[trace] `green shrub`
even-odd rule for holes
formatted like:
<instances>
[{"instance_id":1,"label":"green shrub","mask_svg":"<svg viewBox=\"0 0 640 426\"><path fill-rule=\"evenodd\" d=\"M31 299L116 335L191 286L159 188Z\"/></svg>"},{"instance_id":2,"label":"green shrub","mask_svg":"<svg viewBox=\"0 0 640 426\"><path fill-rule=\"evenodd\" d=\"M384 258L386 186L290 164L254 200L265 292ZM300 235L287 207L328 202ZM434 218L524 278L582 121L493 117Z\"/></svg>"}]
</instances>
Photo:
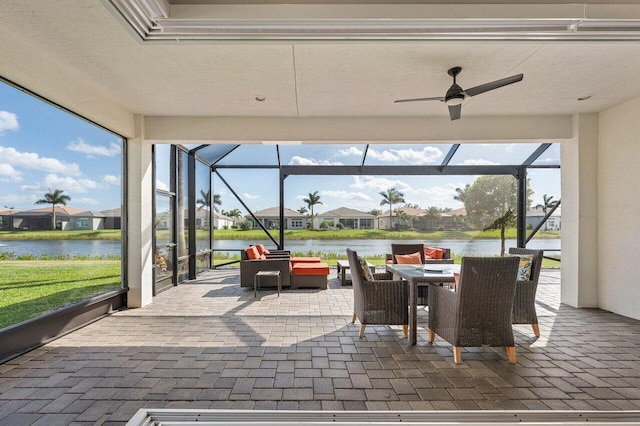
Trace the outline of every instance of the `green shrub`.
<instances>
[{"instance_id":1,"label":"green shrub","mask_svg":"<svg viewBox=\"0 0 640 426\"><path fill-rule=\"evenodd\" d=\"M253 227L253 223L249 220L245 220L239 224L239 229L242 231L247 231L252 229Z\"/></svg>"}]
</instances>

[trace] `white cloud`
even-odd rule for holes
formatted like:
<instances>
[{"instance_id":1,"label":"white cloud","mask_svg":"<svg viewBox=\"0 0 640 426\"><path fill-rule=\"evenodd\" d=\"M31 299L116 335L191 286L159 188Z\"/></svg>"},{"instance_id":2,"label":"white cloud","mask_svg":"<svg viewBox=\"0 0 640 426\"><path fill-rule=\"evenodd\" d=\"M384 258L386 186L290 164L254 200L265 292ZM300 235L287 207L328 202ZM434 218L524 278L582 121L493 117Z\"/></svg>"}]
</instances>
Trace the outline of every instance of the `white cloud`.
<instances>
[{"instance_id":1,"label":"white cloud","mask_svg":"<svg viewBox=\"0 0 640 426\"><path fill-rule=\"evenodd\" d=\"M90 158L95 158L95 156L106 156L110 157L115 156L120 154L121 150L119 143L111 142L109 147L87 144L83 139L79 138L78 140L70 142L66 147L68 150L82 153L86 154Z\"/></svg>"},{"instance_id":2,"label":"white cloud","mask_svg":"<svg viewBox=\"0 0 640 426\"><path fill-rule=\"evenodd\" d=\"M76 178L68 176L59 176L55 174L48 174L45 178L44 184L48 188L65 190L65 193L86 193L93 190L106 188L104 185L88 178Z\"/></svg>"},{"instance_id":3,"label":"white cloud","mask_svg":"<svg viewBox=\"0 0 640 426\"><path fill-rule=\"evenodd\" d=\"M21 192L6 194L0 196L0 205L6 205L12 207L14 207L19 210L23 209L27 209L34 208L33 206L36 201L42 197L39 195L21 191Z\"/></svg>"},{"instance_id":4,"label":"white cloud","mask_svg":"<svg viewBox=\"0 0 640 426\"><path fill-rule=\"evenodd\" d=\"M24 192L31 191L40 191L44 188L38 183L32 185L26 184L28 185L21 185L20 189Z\"/></svg>"},{"instance_id":5,"label":"white cloud","mask_svg":"<svg viewBox=\"0 0 640 426\"><path fill-rule=\"evenodd\" d=\"M312 158L301 157L299 156L295 156L290 160L289 165L341 165L344 163L336 162L332 162L328 160L316 160Z\"/></svg>"},{"instance_id":6,"label":"white cloud","mask_svg":"<svg viewBox=\"0 0 640 426\"><path fill-rule=\"evenodd\" d=\"M556 160L550 157L546 157L548 158L540 158L535 162L541 162L550 163L558 160Z\"/></svg>"},{"instance_id":7,"label":"white cloud","mask_svg":"<svg viewBox=\"0 0 640 426\"><path fill-rule=\"evenodd\" d=\"M53 173L58 173L70 176L78 176L81 174L78 164L74 163L67 163L54 158L45 157L41 157L36 153L20 152L13 148L0 146L0 163Z\"/></svg>"},{"instance_id":8,"label":"white cloud","mask_svg":"<svg viewBox=\"0 0 640 426\"><path fill-rule=\"evenodd\" d=\"M170 191L169 186L165 183L161 181L156 179L156 189L159 190L166 191Z\"/></svg>"},{"instance_id":9,"label":"white cloud","mask_svg":"<svg viewBox=\"0 0 640 426\"><path fill-rule=\"evenodd\" d=\"M111 185L119 186L121 181L120 176L110 175L105 175L102 177L102 181L104 184Z\"/></svg>"},{"instance_id":10,"label":"white cloud","mask_svg":"<svg viewBox=\"0 0 640 426\"><path fill-rule=\"evenodd\" d=\"M350 156L354 155L357 156L361 156L364 152L356 147L350 147L346 149L342 149L338 150L338 155L343 156Z\"/></svg>"},{"instance_id":11,"label":"white cloud","mask_svg":"<svg viewBox=\"0 0 640 426\"><path fill-rule=\"evenodd\" d=\"M23 179L21 173L15 170L12 166L8 164L4 164L0 163L0 182L21 182Z\"/></svg>"},{"instance_id":12,"label":"white cloud","mask_svg":"<svg viewBox=\"0 0 640 426\"><path fill-rule=\"evenodd\" d=\"M11 130L15 131L18 130L19 126L18 122L17 115L13 113L1 110L0 111L0 135L6 130Z\"/></svg>"},{"instance_id":13,"label":"white cloud","mask_svg":"<svg viewBox=\"0 0 640 426\"><path fill-rule=\"evenodd\" d=\"M465 185L461 183L450 183L443 186L432 186L428 188L422 188L414 191L412 196L417 198L417 200L406 201L410 203L418 203L423 209L432 206L443 208L447 207L456 208L462 204L452 198L458 193L454 190Z\"/></svg>"},{"instance_id":14,"label":"white cloud","mask_svg":"<svg viewBox=\"0 0 640 426\"><path fill-rule=\"evenodd\" d=\"M97 200L89 197L81 197L77 198L74 198L73 201L74 205L78 206L83 205L98 205L101 203Z\"/></svg>"},{"instance_id":15,"label":"white cloud","mask_svg":"<svg viewBox=\"0 0 640 426\"><path fill-rule=\"evenodd\" d=\"M339 191L327 190L323 190L319 192L321 196L329 198L337 198L342 200L355 201L357 200L362 201L372 201L372 198L368 195L362 192L352 192L340 190ZM306 198L305 196L301 198Z\"/></svg>"},{"instance_id":16,"label":"white cloud","mask_svg":"<svg viewBox=\"0 0 640 426\"><path fill-rule=\"evenodd\" d=\"M382 162L395 164L412 165L432 164L438 162L443 158L444 154L439 148L428 146L420 150L416 150L411 148L407 149L388 149L381 151L370 148L368 152L367 156Z\"/></svg>"},{"instance_id":17,"label":"white cloud","mask_svg":"<svg viewBox=\"0 0 640 426\"><path fill-rule=\"evenodd\" d=\"M382 177L370 176L353 176L354 182L350 185L352 188L366 190L385 191L390 188L394 187L401 192L412 191L411 186L405 182L400 180L394 180Z\"/></svg>"},{"instance_id":18,"label":"white cloud","mask_svg":"<svg viewBox=\"0 0 640 426\"><path fill-rule=\"evenodd\" d=\"M500 163L489 161L491 160L477 159L467 159L460 164L463 165L497 165Z\"/></svg>"},{"instance_id":19,"label":"white cloud","mask_svg":"<svg viewBox=\"0 0 640 426\"><path fill-rule=\"evenodd\" d=\"M253 200L261 198L261 196L259 195L254 195L247 193L243 193L243 197L250 200Z\"/></svg>"}]
</instances>

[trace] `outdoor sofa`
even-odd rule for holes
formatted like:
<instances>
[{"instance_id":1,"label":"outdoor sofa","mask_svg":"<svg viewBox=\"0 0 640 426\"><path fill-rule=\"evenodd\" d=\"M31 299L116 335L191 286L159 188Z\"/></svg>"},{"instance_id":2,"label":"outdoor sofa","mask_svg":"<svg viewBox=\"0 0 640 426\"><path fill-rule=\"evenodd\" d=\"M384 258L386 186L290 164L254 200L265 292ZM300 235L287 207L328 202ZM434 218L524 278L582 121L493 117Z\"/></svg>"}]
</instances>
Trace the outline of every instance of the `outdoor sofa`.
<instances>
[{"instance_id":1,"label":"outdoor sofa","mask_svg":"<svg viewBox=\"0 0 640 426\"><path fill-rule=\"evenodd\" d=\"M309 288L326 289L330 271L329 266L318 257L291 257L289 252L272 250L266 250L261 244L249 247L241 252L240 269L240 276L241 286L253 288L255 275L260 271L279 271L283 288L288 287L292 289ZM277 286L277 277L265 277L262 286Z\"/></svg>"}]
</instances>

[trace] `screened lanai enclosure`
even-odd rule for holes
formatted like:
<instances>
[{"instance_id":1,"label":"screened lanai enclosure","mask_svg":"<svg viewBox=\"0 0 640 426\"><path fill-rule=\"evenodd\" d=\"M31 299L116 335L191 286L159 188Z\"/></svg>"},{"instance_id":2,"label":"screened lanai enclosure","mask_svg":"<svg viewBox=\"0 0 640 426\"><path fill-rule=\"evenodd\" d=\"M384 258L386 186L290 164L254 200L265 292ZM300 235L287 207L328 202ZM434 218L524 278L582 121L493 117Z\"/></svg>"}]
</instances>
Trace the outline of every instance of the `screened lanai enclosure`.
<instances>
[{"instance_id":1,"label":"screened lanai enclosure","mask_svg":"<svg viewBox=\"0 0 640 426\"><path fill-rule=\"evenodd\" d=\"M245 238L228 247L229 230L241 235L244 229L254 229L268 247L295 250L291 232L323 228L369 230L386 247L389 243L386 233L391 230L418 227L418 223L399 216L402 207L435 211L450 222L445 225L430 218L422 223L425 230L456 231L472 227L453 212L462 209L461 193L479 176L504 176L512 178L517 234L513 245L539 248L536 233L560 205L560 148L558 143L431 144L275 143L231 143L201 145L153 144L153 184L152 211L144 210L142 214L153 218L152 246L154 250L152 271L153 295L219 265L236 266L232 254L257 241ZM0 337L3 343L0 360L11 358L107 313L127 306L132 280L127 280L127 268L131 255L124 242L129 240L127 219L128 140L12 82L4 81L0 86L4 124L0 151L11 162L2 169L2 208L0 212L0 256L2 263L3 298L0 307ZM554 194L556 202L533 223L528 218L533 195ZM382 207L379 193L394 187L404 193L404 201ZM344 256L345 241L336 242L330 250ZM320 199L311 207L304 200L315 193ZM482 228L498 217L490 215L484 224L474 226ZM406 222L394 223L387 211ZM42 134L42 120L48 123L48 133ZM435 201L433 205L425 204L424 195ZM559 244L544 251L559 251ZM384 248L371 248L383 256ZM304 243L316 246L311 238ZM54 193L60 198L51 203Z\"/></svg>"},{"instance_id":2,"label":"screened lanai enclosure","mask_svg":"<svg viewBox=\"0 0 640 426\"><path fill-rule=\"evenodd\" d=\"M560 145L550 143L458 144L314 144L284 142L264 144L154 145L155 193L155 231L156 263L155 292L186 279L193 279L201 271L214 267L213 254L230 251L217 243L216 230L238 228L241 221L249 223L251 228L260 230L267 245L280 249L288 249L287 231L315 228L323 214L312 216L308 210L298 208L305 205L304 196L315 192L326 200L315 207L331 211L347 207L364 214L379 202L365 193L364 188L380 193L395 185L407 192L406 203L410 205L413 193L429 192L431 187L448 188L443 205L455 205L453 188L480 176L512 176L515 189L516 246L535 246L535 236L560 205L560 196L541 214L542 218L533 223L527 220L527 211L532 208L532 192L559 194L560 178ZM495 216L484 219L484 229L504 213L505 206L496 205ZM373 218L364 227L387 228L390 223L375 226ZM362 228L354 219L344 224ZM550 250L546 247L547 252L559 251L559 245ZM381 212L380 221L386 219L386 213ZM441 208L445 213L453 209Z\"/></svg>"}]
</instances>

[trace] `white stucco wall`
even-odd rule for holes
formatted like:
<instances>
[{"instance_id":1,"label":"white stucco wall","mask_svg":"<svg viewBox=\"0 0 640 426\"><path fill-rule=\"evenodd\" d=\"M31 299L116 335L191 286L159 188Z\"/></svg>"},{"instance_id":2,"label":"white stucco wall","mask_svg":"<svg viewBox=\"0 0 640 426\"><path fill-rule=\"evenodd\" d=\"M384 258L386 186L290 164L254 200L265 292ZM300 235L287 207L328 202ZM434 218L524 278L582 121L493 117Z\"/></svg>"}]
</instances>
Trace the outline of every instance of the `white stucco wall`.
<instances>
[{"instance_id":1,"label":"white stucco wall","mask_svg":"<svg viewBox=\"0 0 640 426\"><path fill-rule=\"evenodd\" d=\"M598 295L600 308L640 320L640 285L638 285L638 257L640 253L640 167L640 97L599 113L598 180Z\"/></svg>"},{"instance_id":2,"label":"white stucco wall","mask_svg":"<svg viewBox=\"0 0 640 426\"><path fill-rule=\"evenodd\" d=\"M66 64L49 53L29 44L19 35L8 31L4 31L0 26L0 75L27 88L37 94L71 110L105 127L126 137L132 137L134 133L134 122L133 113L108 93L97 86L91 79L73 72Z\"/></svg>"},{"instance_id":3,"label":"white stucco wall","mask_svg":"<svg viewBox=\"0 0 640 426\"><path fill-rule=\"evenodd\" d=\"M562 209L563 223L561 246L562 253L561 292L561 302L576 307L597 307L597 274L598 258L597 254L598 238L597 181L598 116L594 114L581 114L573 117L573 132L574 136L571 140L561 143L561 159L562 163L561 176Z\"/></svg>"},{"instance_id":4,"label":"white stucco wall","mask_svg":"<svg viewBox=\"0 0 640 426\"><path fill-rule=\"evenodd\" d=\"M155 250L152 245L153 226L152 209L153 197L152 144L144 139L144 129L142 117L136 116L136 137L129 140L127 146L128 159L127 164L127 249L127 282L129 289L127 300L129 308L142 307L152 302L153 294L153 263Z\"/></svg>"}]
</instances>

